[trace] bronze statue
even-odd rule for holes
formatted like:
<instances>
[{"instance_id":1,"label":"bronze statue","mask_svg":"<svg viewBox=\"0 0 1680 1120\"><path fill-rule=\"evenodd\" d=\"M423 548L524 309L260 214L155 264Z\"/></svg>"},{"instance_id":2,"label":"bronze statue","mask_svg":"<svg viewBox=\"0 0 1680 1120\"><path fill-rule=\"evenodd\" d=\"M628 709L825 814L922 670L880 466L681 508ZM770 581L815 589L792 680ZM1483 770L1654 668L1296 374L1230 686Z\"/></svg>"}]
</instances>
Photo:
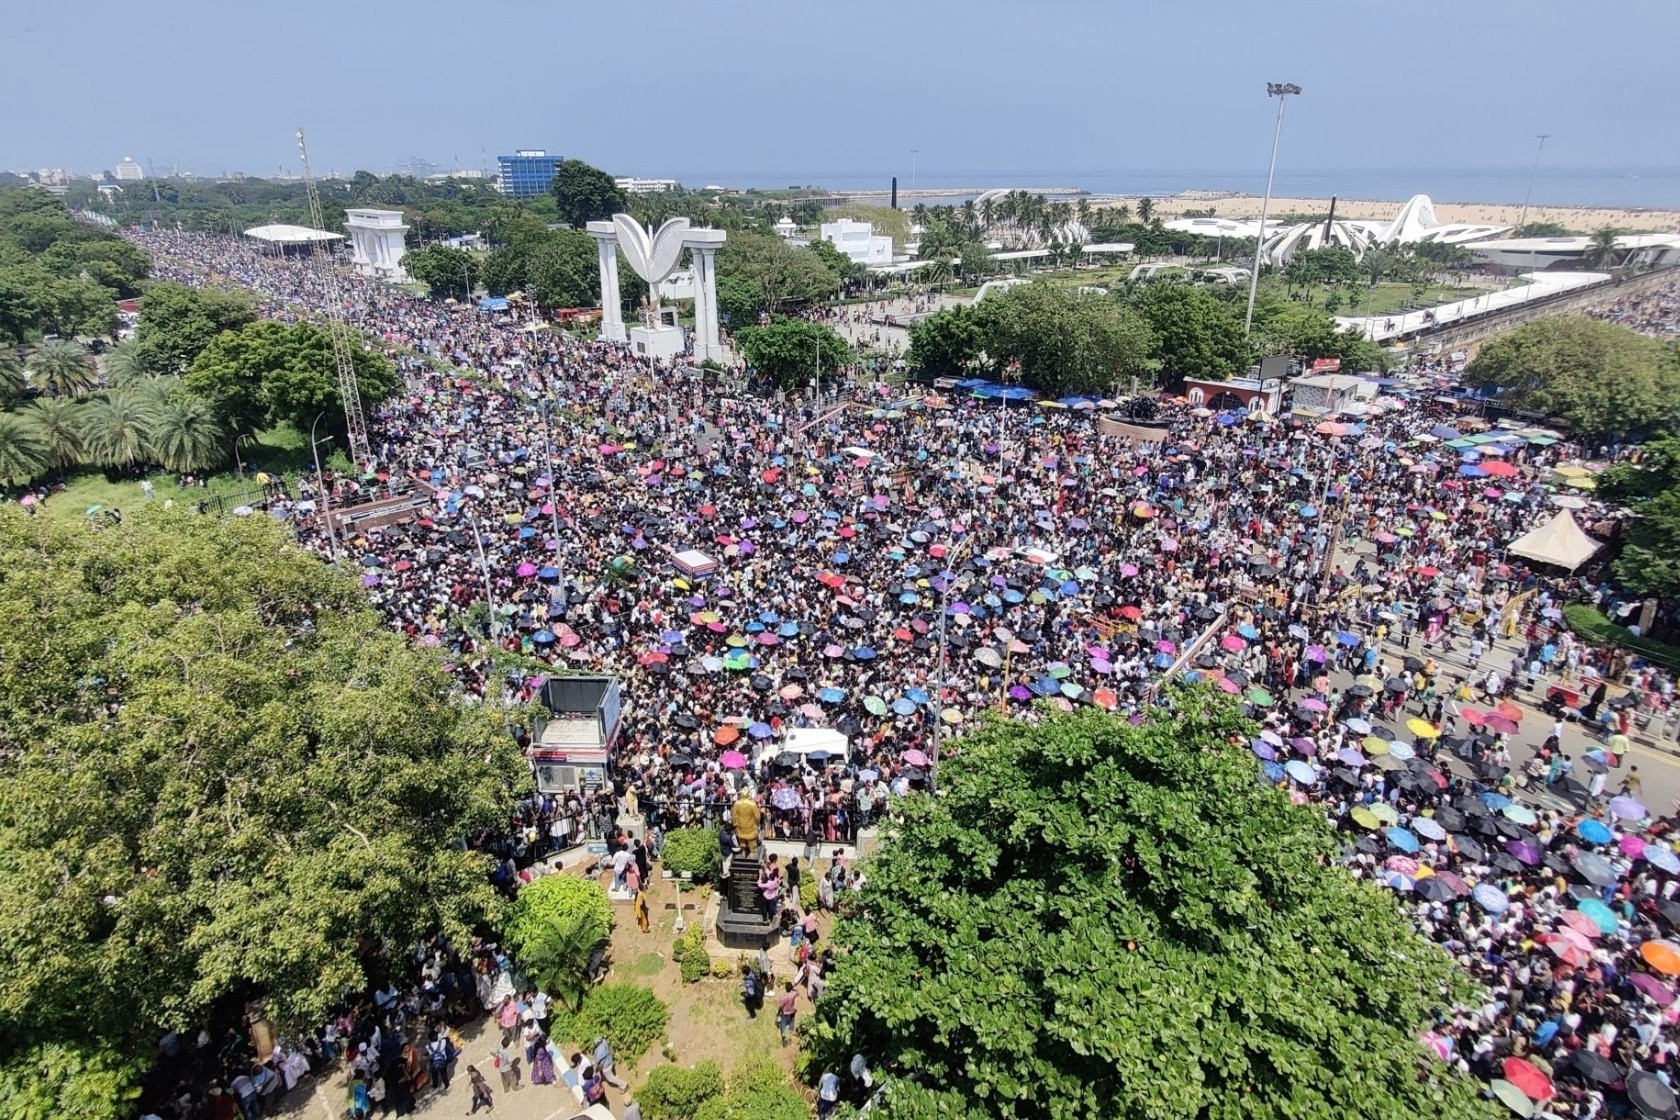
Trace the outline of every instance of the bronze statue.
<instances>
[{"instance_id":1,"label":"bronze statue","mask_svg":"<svg viewBox=\"0 0 1680 1120\"><path fill-rule=\"evenodd\" d=\"M761 819L761 812L749 792L743 789L731 808L731 817L735 830L738 851L749 858L755 856L759 843L759 831Z\"/></svg>"}]
</instances>

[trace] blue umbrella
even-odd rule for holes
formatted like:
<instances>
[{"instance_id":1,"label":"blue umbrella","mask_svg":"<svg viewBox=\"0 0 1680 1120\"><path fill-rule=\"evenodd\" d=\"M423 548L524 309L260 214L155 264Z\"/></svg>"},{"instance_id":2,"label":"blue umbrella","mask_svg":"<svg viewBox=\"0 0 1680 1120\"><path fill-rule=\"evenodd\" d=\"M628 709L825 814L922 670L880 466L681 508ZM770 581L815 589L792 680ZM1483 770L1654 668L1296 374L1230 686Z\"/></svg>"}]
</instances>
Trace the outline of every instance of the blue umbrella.
<instances>
[{"instance_id":1,"label":"blue umbrella","mask_svg":"<svg viewBox=\"0 0 1680 1120\"><path fill-rule=\"evenodd\" d=\"M1060 594L1064 596L1074 596L1079 594L1080 588L1077 582L1069 581L1061 584L1059 588Z\"/></svg>"},{"instance_id":2,"label":"blue umbrella","mask_svg":"<svg viewBox=\"0 0 1680 1120\"><path fill-rule=\"evenodd\" d=\"M839 703L843 701L845 697L844 691L837 688L830 687L819 690L817 695L819 700L824 703L833 704Z\"/></svg>"},{"instance_id":3,"label":"blue umbrella","mask_svg":"<svg viewBox=\"0 0 1680 1120\"><path fill-rule=\"evenodd\" d=\"M773 734L773 730L768 724L761 722L755 722L749 726L747 734L752 738L761 740L769 738Z\"/></svg>"},{"instance_id":4,"label":"blue umbrella","mask_svg":"<svg viewBox=\"0 0 1680 1120\"><path fill-rule=\"evenodd\" d=\"M1285 771L1283 766L1275 762L1265 762L1261 768L1264 779L1269 782L1279 782L1285 778Z\"/></svg>"},{"instance_id":5,"label":"blue umbrella","mask_svg":"<svg viewBox=\"0 0 1680 1120\"><path fill-rule=\"evenodd\" d=\"M1608 843L1613 837L1613 832L1599 820L1589 818L1581 821L1576 828L1577 834L1585 841L1592 844L1601 844Z\"/></svg>"},{"instance_id":6,"label":"blue umbrella","mask_svg":"<svg viewBox=\"0 0 1680 1120\"><path fill-rule=\"evenodd\" d=\"M913 687L906 690L905 695L912 703L918 705L927 703L930 698L930 694L922 689Z\"/></svg>"},{"instance_id":7,"label":"blue umbrella","mask_svg":"<svg viewBox=\"0 0 1680 1120\"><path fill-rule=\"evenodd\" d=\"M1310 504L1303 504L1298 511L1299 515L1305 518L1313 518L1317 516L1318 512L1317 508Z\"/></svg>"},{"instance_id":8,"label":"blue umbrella","mask_svg":"<svg viewBox=\"0 0 1680 1120\"><path fill-rule=\"evenodd\" d=\"M1357 635L1347 631L1342 631L1337 634L1336 639L1339 644L1350 647L1357 646L1360 641Z\"/></svg>"},{"instance_id":9,"label":"blue umbrella","mask_svg":"<svg viewBox=\"0 0 1680 1120\"><path fill-rule=\"evenodd\" d=\"M799 627L797 622L793 621L788 621L782 623L778 628L777 633L783 637L791 637L799 634Z\"/></svg>"},{"instance_id":10,"label":"blue umbrella","mask_svg":"<svg viewBox=\"0 0 1680 1120\"><path fill-rule=\"evenodd\" d=\"M1002 597L1005 602L1012 604L1016 604L1022 602L1024 598L1023 593L1015 589L1011 588L1003 592Z\"/></svg>"},{"instance_id":11,"label":"blue umbrella","mask_svg":"<svg viewBox=\"0 0 1680 1120\"><path fill-rule=\"evenodd\" d=\"M1648 844L1641 854L1642 858L1657 868L1670 874L1680 874L1680 859L1670 849L1654 844Z\"/></svg>"},{"instance_id":12,"label":"blue umbrella","mask_svg":"<svg viewBox=\"0 0 1680 1120\"><path fill-rule=\"evenodd\" d=\"M876 656L876 652L873 648L865 646L860 646L855 648L851 651L854 659L862 661L873 660Z\"/></svg>"},{"instance_id":13,"label":"blue umbrella","mask_svg":"<svg viewBox=\"0 0 1680 1120\"><path fill-rule=\"evenodd\" d=\"M1049 677L1041 677L1030 682L1029 686L1036 694L1044 696L1058 695L1060 687L1059 682Z\"/></svg>"},{"instance_id":14,"label":"blue umbrella","mask_svg":"<svg viewBox=\"0 0 1680 1120\"><path fill-rule=\"evenodd\" d=\"M907 605L916 603L920 597L916 593L907 591L900 594L899 599L900 602Z\"/></svg>"},{"instance_id":15,"label":"blue umbrella","mask_svg":"<svg viewBox=\"0 0 1680 1120\"><path fill-rule=\"evenodd\" d=\"M1385 835L1389 843L1398 850L1411 854L1416 853L1420 847L1418 839L1413 833L1406 829L1398 827L1391 827L1386 830Z\"/></svg>"},{"instance_id":16,"label":"blue umbrella","mask_svg":"<svg viewBox=\"0 0 1680 1120\"><path fill-rule=\"evenodd\" d=\"M1285 765L1285 770L1289 777L1303 784L1311 784L1317 781L1319 776L1317 770L1309 764L1299 760L1292 760Z\"/></svg>"},{"instance_id":17,"label":"blue umbrella","mask_svg":"<svg viewBox=\"0 0 1680 1120\"><path fill-rule=\"evenodd\" d=\"M1172 663L1172 658L1168 655L1164 653L1158 653L1152 658L1151 663L1155 668L1168 668Z\"/></svg>"},{"instance_id":18,"label":"blue umbrella","mask_svg":"<svg viewBox=\"0 0 1680 1120\"><path fill-rule=\"evenodd\" d=\"M540 630L533 635L532 640L538 644L551 644L556 640L556 636L550 631L546 630Z\"/></svg>"},{"instance_id":19,"label":"blue umbrella","mask_svg":"<svg viewBox=\"0 0 1680 1120\"><path fill-rule=\"evenodd\" d=\"M1614 912L1601 900L1588 898L1578 903L1577 909L1597 924L1601 931L1606 934L1614 933L1619 926Z\"/></svg>"},{"instance_id":20,"label":"blue umbrella","mask_svg":"<svg viewBox=\"0 0 1680 1120\"><path fill-rule=\"evenodd\" d=\"M1505 894L1491 884L1484 883L1475 887L1471 893L1472 899L1490 913L1497 915L1505 912L1509 906L1509 901Z\"/></svg>"},{"instance_id":21,"label":"blue umbrella","mask_svg":"<svg viewBox=\"0 0 1680 1120\"><path fill-rule=\"evenodd\" d=\"M1243 623L1237 629L1237 634L1247 640L1256 640L1259 636L1259 632L1251 624Z\"/></svg>"},{"instance_id":22,"label":"blue umbrella","mask_svg":"<svg viewBox=\"0 0 1680 1120\"><path fill-rule=\"evenodd\" d=\"M535 528L528 526L520 528L518 536L522 539L528 539L535 536L537 532Z\"/></svg>"},{"instance_id":23,"label":"blue umbrella","mask_svg":"<svg viewBox=\"0 0 1680 1120\"><path fill-rule=\"evenodd\" d=\"M1274 748L1264 740L1256 739L1251 744L1251 751L1260 759L1266 761L1275 760L1276 756Z\"/></svg>"},{"instance_id":24,"label":"blue umbrella","mask_svg":"<svg viewBox=\"0 0 1680 1120\"><path fill-rule=\"evenodd\" d=\"M893 712L900 716L908 716L913 714L916 710L916 704L906 697L900 697L891 702L890 706Z\"/></svg>"},{"instance_id":25,"label":"blue umbrella","mask_svg":"<svg viewBox=\"0 0 1680 1120\"><path fill-rule=\"evenodd\" d=\"M542 567L538 573L538 578L544 580L554 580L558 579L560 574L557 568L551 567Z\"/></svg>"},{"instance_id":26,"label":"blue umbrella","mask_svg":"<svg viewBox=\"0 0 1680 1120\"><path fill-rule=\"evenodd\" d=\"M1385 871L1380 874L1380 880L1383 885L1399 892L1409 892L1413 890L1416 884L1414 879L1397 871Z\"/></svg>"},{"instance_id":27,"label":"blue umbrella","mask_svg":"<svg viewBox=\"0 0 1680 1120\"><path fill-rule=\"evenodd\" d=\"M1464 464L1459 467L1457 472L1460 476L1468 478L1478 478L1487 477L1487 472L1480 467L1472 464Z\"/></svg>"},{"instance_id":28,"label":"blue umbrella","mask_svg":"<svg viewBox=\"0 0 1680 1120\"><path fill-rule=\"evenodd\" d=\"M1493 811L1501 811L1512 803L1510 798L1490 791L1478 795L1483 804Z\"/></svg>"}]
</instances>

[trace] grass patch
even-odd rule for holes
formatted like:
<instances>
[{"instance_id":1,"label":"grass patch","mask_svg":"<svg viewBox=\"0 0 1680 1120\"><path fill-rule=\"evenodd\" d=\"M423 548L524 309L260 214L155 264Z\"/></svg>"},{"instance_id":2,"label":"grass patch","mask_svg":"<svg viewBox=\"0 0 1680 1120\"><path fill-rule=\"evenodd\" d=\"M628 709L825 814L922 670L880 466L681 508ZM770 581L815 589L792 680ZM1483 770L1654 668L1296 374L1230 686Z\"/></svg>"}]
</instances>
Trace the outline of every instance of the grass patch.
<instances>
[{"instance_id":1,"label":"grass patch","mask_svg":"<svg viewBox=\"0 0 1680 1120\"><path fill-rule=\"evenodd\" d=\"M1638 654L1647 660L1671 669L1680 668L1680 648L1664 643L1632 634L1628 629L1612 622L1599 610L1585 603L1568 604L1563 609L1565 623L1578 637L1592 645L1603 647L1619 647Z\"/></svg>"},{"instance_id":2,"label":"grass patch","mask_svg":"<svg viewBox=\"0 0 1680 1120\"><path fill-rule=\"evenodd\" d=\"M112 482L97 468L83 468L69 475L62 490L55 490L40 508L48 515L63 518L79 518L94 506L131 512L145 504L140 488L141 477L151 480L155 491L154 504L172 500L178 505L194 505L201 500L210 502L212 509L229 509L260 500L262 488L254 477L259 472L285 476L292 485L301 474L313 475L314 467L307 434L285 424L241 443L239 455L244 465L244 478L233 468L209 476L205 486L179 487L175 474L158 470L140 476ZM330 458L323 455L322 466L344 471L350 469L349 459L335 447Z\"/></svg>"},{"instance_id":3,"label":"grass patch","mask_svg":"<svg viewBox=\"0 0 1680 1120\"><path fill-rule=\"evenodd\" d=\"M667 959L657 952L649 952L640 955L630 967L630 971L634 976L642 978L655 976L663 970Z\"/></svg>"}]
</instances>

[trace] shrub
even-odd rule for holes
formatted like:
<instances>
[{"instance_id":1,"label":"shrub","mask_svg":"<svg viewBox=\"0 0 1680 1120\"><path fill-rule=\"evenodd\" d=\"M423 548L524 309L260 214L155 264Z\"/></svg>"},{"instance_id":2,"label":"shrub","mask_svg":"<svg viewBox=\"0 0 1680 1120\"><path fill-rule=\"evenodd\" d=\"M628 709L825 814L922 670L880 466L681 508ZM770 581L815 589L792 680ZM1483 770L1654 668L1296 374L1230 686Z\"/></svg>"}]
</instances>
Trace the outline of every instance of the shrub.
<instances>
[{"instance_id":1,"label":"shrub","mask_svg":"<svg viewBox=\"0 0 1680 1120\"><path fill-rule=\"evenodd\" d=\"M697 922L686 928L673 945L673 956L679 963L682 980L686 983L693 983L709 975L711 971L711 961L705 948L703 927Z\"/></svg>"},{"instance_id":2,"label":"shrub","mask_svg":"<svg viewBox=\"0 0 1680 1120\"><path fill-rule=\"evenodd\" d=\"M727 980L737 975L738 971L737 966L725 958L719 958L711 960L710 974L712 978Z\"/></svg>"},{"instance_id":3,"label":"shrub","mask_svg":"<svg viewBox=\"0 0 1680 1120\"><path fill-rule=\"evenodd\" d=\"M805 1100L789 1083L788 1077L774 1062L754 1061L739 1066L730 1076L726 1094L703 1101L692 1120L808 1120L810 1110Z\"/></svg>"},{"instance_id":4,"label":"shrub","mask_svg":"<svg viewBox=\"0 0 1680 1120\"><path fill-rule=\"evenodd\" d=\"M629 1066L639 1059L665 1031L668 1021L668 1010L650 988L626 983L614 983L596 987L585 997L581 1010L570 1023L569 1037L580 1045L587 1044L597 1037L605 1037L610 1043L616 1058L624 1066Z\"/></svg>"},{"instance_id":5,"label":"shrub","mask_svg":"<svg viewBox=\"0 0 1680 1120\"><path fill-rule=\"evenodd\" d=\"M687 1068L671 1065L657 1067L649 1075L636 1097L645 1115L652 1120L690 1120L702 1104L723 1092L724 1083L721 1071L714 1062L702 1062Z\"/></svg>"},{"instance_id":6,"label":"shrub","mask_svg":"<svg viewBox=\"0 0 1680 1120\"><path fill-rule=\"evenodd\" d=\"M613 922L612 906L604 890L597 882L561 874L555 874L538 879L522 888L510 909L504 931L507 944L517 958L548 937L555 921L580 921L585 930L598 933L595 944L609 935Z\"/></svg>"},{"instance_id":7,"label":"shrub","mask_svg":"<svg viewBox=\"0 0 1680 1120\"><path fill-rule=\"evenodd\" d=\"M716 880L721 870L722 860L721 849L717 833L710 829L678 829L666 834L662 850L662 863L679 881L686 872L695 884L708 883Z\"/></svg>"},{"instance_id":8,"label":"shrub","mask_svg":"<svg viewBox=\"0 0 1680 1120\"><path fill-rule=\"evenodd\" d=\"M799 891L799 899L801 910L807 913L816 910L818 903L818 883L815 875L807 875L801 879Z\"/></svg>"}]
</instances>

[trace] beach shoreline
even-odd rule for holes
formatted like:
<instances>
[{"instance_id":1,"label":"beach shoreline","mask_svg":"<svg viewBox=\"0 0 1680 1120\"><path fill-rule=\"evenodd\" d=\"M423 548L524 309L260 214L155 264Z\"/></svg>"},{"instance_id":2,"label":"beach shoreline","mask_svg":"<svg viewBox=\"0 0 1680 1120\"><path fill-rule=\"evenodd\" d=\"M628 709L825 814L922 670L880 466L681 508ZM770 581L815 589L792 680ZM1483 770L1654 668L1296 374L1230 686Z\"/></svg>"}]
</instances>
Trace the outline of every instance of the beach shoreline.
<instances>
[{"instance_id":1,"label":"beach shoreline","mask_svg":"<svg viewBox=\"0 0 1680 1120\"><path fill-rule=\"evenodd\" d=\"M1631 232L1680 232L1680 209L1543 205L1528 206L1527 222L1554 222L1584 234L1608 227ZM1204 215L1210 209L1217 218L1258 218L1263 200L1258 196L1238 194L1210 197L1177 195L1152 199L1154 214L1164 219L1188 216L1191 211ZM1515 227L1523 208L1520 204L1434 201L1434 209L1439 222L1459 222ZM1396 216L1405 199L1340 199L1335 199L1335 214L1340 218L1386 220ZM1289 215L1328 213L1331 198L1273 197L1268 212L1268 221ZM1114 197L1092 204L1097 209L1127 205L1136 216L1140 197Z\"/></svg>"}]
</instances>

